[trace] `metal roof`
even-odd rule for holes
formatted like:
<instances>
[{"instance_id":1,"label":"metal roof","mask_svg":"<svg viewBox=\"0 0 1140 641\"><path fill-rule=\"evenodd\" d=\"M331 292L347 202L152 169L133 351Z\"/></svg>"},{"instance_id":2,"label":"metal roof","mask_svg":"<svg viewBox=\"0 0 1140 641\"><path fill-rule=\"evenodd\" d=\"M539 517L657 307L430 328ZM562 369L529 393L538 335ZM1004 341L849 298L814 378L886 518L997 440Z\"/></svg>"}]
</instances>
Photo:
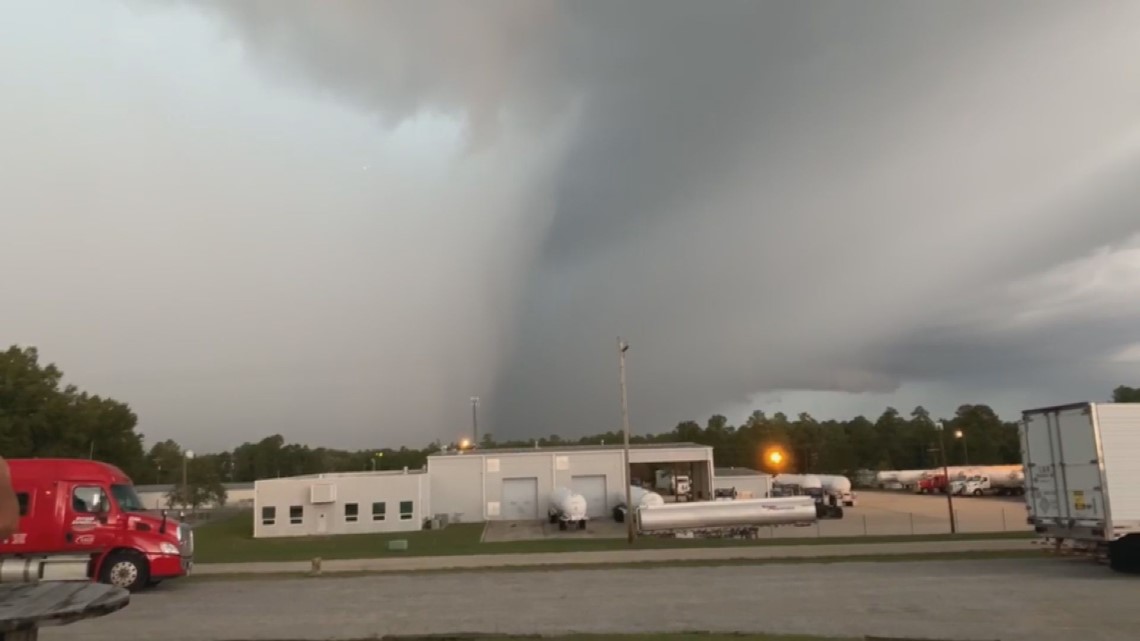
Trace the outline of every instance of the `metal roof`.
<instances>
[{"instance_id":1,"label":"metal roof","mask_svg":"<svg viewBox=\"0 0 1140 641\"><path fill-rule=\"evenodd\" d=\"M747 468L728 467L730 468L714 468L714 475L718 477L740 477L763 476L771 476L763 472Z\"/></svg>"},{"instance_id":2,"label":"metal roof","mask_svg":"<svg viewBox=\"0 0 1140 641\"><path fill-rule=\"evenodd\" d=\"M624 444L617 444L579 445L556 445L537 447L499 448L481 449L477 448L460 451L437 452L428 457L445 456L454 456L478 454L542 453L608 451L624 449ZM658 450L681 449L694 449L707 450L710 446L686 442L679 442L675 443L643 443L630 445L630 450Z\"/></svg>"}]
</instances>

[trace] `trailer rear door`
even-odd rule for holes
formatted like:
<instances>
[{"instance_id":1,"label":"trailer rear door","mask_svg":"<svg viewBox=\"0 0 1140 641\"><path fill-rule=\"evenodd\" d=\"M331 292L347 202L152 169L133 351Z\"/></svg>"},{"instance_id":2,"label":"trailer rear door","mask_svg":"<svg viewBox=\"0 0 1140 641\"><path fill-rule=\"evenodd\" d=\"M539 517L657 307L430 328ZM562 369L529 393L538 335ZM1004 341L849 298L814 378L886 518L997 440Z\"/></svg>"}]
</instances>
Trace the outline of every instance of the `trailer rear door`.
<instances>
[{"instance_id":1,"label":"trailer rear door","mask_svg":"<svg viewBox=\"0 0 1140 641\"><path fill-rule=\"evenodd\" d=\"M1105 503L1097 441L1090 404L1026 411L1022 428L1022 442L1026 466L1027 501L1030 506L1031 515L1040 522L1090 527L1104 527Z\"/></svg>"}]
</instances>

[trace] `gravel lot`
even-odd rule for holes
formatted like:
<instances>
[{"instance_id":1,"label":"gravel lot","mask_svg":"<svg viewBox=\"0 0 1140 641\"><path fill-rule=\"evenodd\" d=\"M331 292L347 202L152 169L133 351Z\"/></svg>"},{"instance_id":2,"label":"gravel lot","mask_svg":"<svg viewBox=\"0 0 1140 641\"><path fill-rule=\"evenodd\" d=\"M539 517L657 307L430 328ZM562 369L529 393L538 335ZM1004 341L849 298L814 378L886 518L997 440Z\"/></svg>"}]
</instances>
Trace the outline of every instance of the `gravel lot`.
<instances>
[{"instance_id":1,"label":"gravel lot","mask_svg":"<svg viewBox=\"0 0 1140 641\"><path fill-rule=\"evenodd\" d=\"M41 631L43 641L119 641L149 637L172 641L208 641L270 639L349 639L391 634L462 632L541 633L571 632L746 631L850 636L871 635L934 639L1024 641L1134 641L1140 578L1117 575L1088 561L1044 559L1027 560L860 563L719 567L469 573L218 582L183 582L134 597L129 608L104 618Z\"/></svg>"}]
</instances>

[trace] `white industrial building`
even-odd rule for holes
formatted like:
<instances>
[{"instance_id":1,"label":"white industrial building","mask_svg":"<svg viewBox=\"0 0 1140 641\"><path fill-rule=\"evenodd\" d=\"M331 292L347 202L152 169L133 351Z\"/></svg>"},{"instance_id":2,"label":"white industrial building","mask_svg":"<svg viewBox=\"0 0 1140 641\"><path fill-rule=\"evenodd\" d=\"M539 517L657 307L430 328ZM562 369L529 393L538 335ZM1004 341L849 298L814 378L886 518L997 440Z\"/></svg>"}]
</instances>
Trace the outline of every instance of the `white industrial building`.
<instances>
[{"instance_id":1,"label":"white industrial building","mask_svg":"<svg viewBox=\"0 0 1140 641\"><path fill-rule=\"evenodd\" d=\"M715 468L714 485L714 490L735 490L737 498L742 499L770 497L773 480L773 476L748 468L731 468Z\"/></svg>"},{"instance_id":2,"label":"white industrial building","mask_svg":"<svg viewBox=\"0 0 1140 641\"><path fill-rule=\"evenodd\" d=\"M427 467L431 486L432 508L435 515L446 515L449 522L463 522L495 520L533 520L545 517L549 497L556 487L567 487L586 498L589 517L604 518L625 496L624 454L622 445L599 445L544 448L496 449L436 454L428 457ZM671 443L630 446L630 477L634 484L652 486L655 470L664 468L692 477L694 497L699 500L712 498L712 448L700 445Z\"/></svg>"},{"instance_id":3,"label":"white industrial building","mask_svg":"<svg viewBox=\"0 0 1140 641\"><path fill-rule=\"evenodd\" d=\"M545 517L551 492L558 487L567 487L585 496L591 518L606 518L625 495L624 451L620 444L547 448L496 449L441 453L428 457L426 470L329 474L261 480L254 484L254 534L255 538L422 530L426 521L435 517L448 522L481 522L491 520L537 520ZM713 456L711 447L684 443L630 446L630 478L634 484L652 487L658 469L691 477L693 498L706 501L713 496Z\"/></svg>"},{"instance_id":4,"label":"white industrial building","mask_svg":"<svg viewBox=\"0 0 1140 641\"><path fill-rule=\"evenodd\" d=\"M428 475L422 470L405 470L313 475L259 480L254 485L254 538L412 531L423 529L424 521L432 514Z\"/></svg>"}]
</instances>

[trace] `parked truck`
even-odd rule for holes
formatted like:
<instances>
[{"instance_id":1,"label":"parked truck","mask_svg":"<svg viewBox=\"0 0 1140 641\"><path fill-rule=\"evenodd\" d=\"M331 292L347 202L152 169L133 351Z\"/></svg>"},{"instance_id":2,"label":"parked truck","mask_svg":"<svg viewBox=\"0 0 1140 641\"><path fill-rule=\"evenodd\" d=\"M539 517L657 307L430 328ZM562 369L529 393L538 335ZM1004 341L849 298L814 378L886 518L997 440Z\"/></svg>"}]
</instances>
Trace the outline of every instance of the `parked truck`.
<instances>
[{"instance_id":1,"label":"parked truck","mask_svg":"<svg viewBox=\"0 0 1140 641\"><path fill-rule=\"evenodd\" d=\"M987 475L977 475L961 481L955 481L952 485L955 494L969 496L997 495L1004 496L1014 496L1024 494L1024 476L1020 471L1006 474Z\"/></svg>"},{"instance_id":2,"label":"parked truck","mask_svg":"<svg viewBox=\"0 0 1140 641\"><path fill-rule=\"evenodd\" d=\"M20 518L17 532L0 542L0 561L6 567L18 563L43 567L54 565L57 569L70 562L73 578L102 582L135 591L166 579L185 576L191 571L193 560L193 533L189 527L168 518L165 511L158 515L147 512L136 494L131 479L117 467L102 462L78 459L8 459L11 479L19 504Z\"/></svg>"},{"instance_id":3,"label":"parked truck","mask_svg":"<svg viewBox=\"0 0 1140 641\"><path fill-rule=\"evenodd\" d=\"M659 469L655 474L655 489L670 495L674 496L676 500L692 500L692 485L691 478L686 475L678 474L672 471Z\"/></svg>"},{"instance_id":4,"label":"parked truck","mask_svg":"<svg viewBox=\"0 0 1140 641\"><path fill-rule=\"evenodd\" d=\"M1140 485L1140 403L1086 403L1025 410L1019 431L1023 461L1028 520L1038 534L1059 546L1069 544L1107 559L1112 568L1117 571L1140 572Z\"/></svg>"}]
</instances>

